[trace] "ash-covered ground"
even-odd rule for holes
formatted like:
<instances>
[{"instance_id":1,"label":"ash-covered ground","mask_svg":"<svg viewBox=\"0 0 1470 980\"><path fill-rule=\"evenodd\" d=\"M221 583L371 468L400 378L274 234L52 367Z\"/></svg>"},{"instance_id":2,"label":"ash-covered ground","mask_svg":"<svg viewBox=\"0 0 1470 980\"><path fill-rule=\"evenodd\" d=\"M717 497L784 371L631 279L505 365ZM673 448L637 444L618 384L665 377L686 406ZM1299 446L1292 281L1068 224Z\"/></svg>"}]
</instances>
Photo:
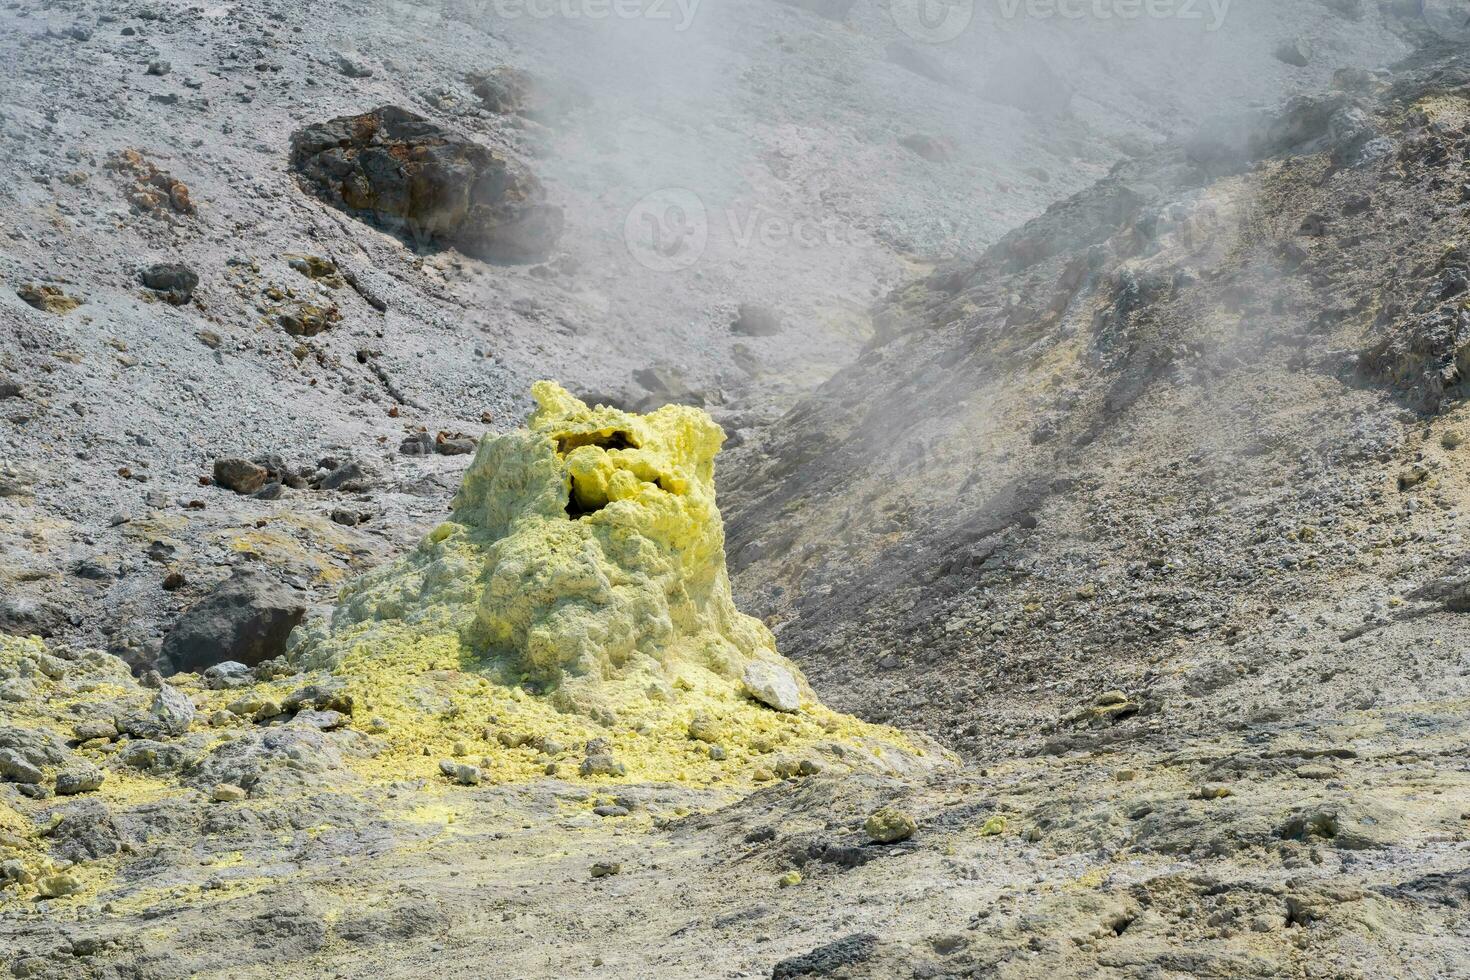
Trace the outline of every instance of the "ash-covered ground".
<instances>
[{"instance_id":1,"label":"ash-covered ground","mask_svg":"<svg viewBox=\"0 0 1470 980\"><path fill-rule=\"evenodd\" d=\"M11 176L0 195L0 633L0 934L0 959L17 977L416 976L595 977L1470 976L1470 674L1457 630L1466 599L1464 371L1470 370L1470 77L1463 10L1453 3L1338 0L1168 5L1171 16L1070 18L1026 4L958 4L966 23L944 31L905 0L641 5L630 18L478 2L15 3L0 8L0 142ZM689 733L691 770L641 779L623 718L576 739L456 714L455 693L479 675L428 663L413 684L425 724L373 717L288 654L288 635L321 627L345 584L408 553L443 520L480 438L521 426L540 377L610 405L700 404L730 436L716 466L736 601L767 624L827 706L911 733L929 763L864 766L793 736ZM509 685L507 705L548 692Z\"/></svg>"}]
</instances>

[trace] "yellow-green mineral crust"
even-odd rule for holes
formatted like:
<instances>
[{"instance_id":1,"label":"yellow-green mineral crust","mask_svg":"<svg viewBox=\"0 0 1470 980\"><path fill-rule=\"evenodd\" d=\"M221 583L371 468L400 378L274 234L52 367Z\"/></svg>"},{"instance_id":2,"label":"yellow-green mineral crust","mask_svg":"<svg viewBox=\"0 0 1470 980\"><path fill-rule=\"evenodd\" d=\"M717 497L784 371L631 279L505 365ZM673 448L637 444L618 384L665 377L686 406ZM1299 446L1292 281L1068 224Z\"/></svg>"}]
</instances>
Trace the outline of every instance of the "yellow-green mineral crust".
<instances>
[{"instance_id":1,"label":"yellow-green mineral crust","mask_svg":"<svg viewBox=\"0 0 1470 980\"><path fill-rule=\"evenodd\" d=\"M414 779L430 797L476 786L556 778L594 783L674 783L684 790L742 788L776 779L858 770L926 770L945 763L929 743L831 711L818 702L798 670L778 654L769 629L735 609L727 575L712 465L724 434L702 410L669 406L645 416L586 406L552 383L533 389L540 407L525 429L483 440L447 522L434 529L413 553L346 587L333 617L297 632L288 664L268 664L238 686L210 684L197 674L177 675L156 690L139 684L120 659L97 651L52 651L38 638L0 637L0 678L13 696L0 701L0 778L33 787L33 792L0 794L0 898L77 902L105 887L125 858L116 852L68 867L50 854L45 835L74 794L116 811L159 804L271 808L289 792L364 795ZM434 804L416 803L403 813L406 820Z\"/></svg>"},{"instance_id":2,"label":"yellow-green mineral crust","mask_svg":"<svg viewBox=\"0 0 1470 980\"><path fill-rule=\"evenodd\" d=\"M480 720L512 730L500 741L581 741L613 733L616 752L629 757L629 776L680 778L691 764L715 761L822 747L845 741L850 763L867 766L888 754L911 762L925 753L897 734L823 709L796 667L779 655L769 629L734 606L725 561L723 528L715 498L714 461L725 435L705 412L691 407L667 406L645 416L585 404L555 384L541 381L532 390L539 407L525 429L484 439L465 477L450 520L432 531L414 553L346 587L330 626L304 631L293 656L300 669L328 669L348 682L363 715L377 715L386 731L409 726L436 700L450 702L438 715L470 731ZM461 678L434 692L413 690L412 677ZM462 678L473 677L482 686L466 689Z\"/></svg>"},{"instance_id":3,"label":"yellow-green mineral crust","mask_svg":"<svg viewBox=\"0 0 1470 980\"><path fill-rule=\"evenodd\" d=\"M671 405L646 416L587 406L553 383L541 382L533 388L539 407L526 429L484 440L455 500L452 520L432 532L415 555L347 587L323 652L337 659L384 623L417 627L421 636L453 637L465 664L493 672L509 682L527 683L592 711L606 685L644 687L682 680L704 690L736 684L752 661L765 661L796 678L797 671L777 655L770 631L734 606L725 564L723 528L715 501L714 460L724 437L719 427L699 409Z\"/></svg>"}]
</instances>

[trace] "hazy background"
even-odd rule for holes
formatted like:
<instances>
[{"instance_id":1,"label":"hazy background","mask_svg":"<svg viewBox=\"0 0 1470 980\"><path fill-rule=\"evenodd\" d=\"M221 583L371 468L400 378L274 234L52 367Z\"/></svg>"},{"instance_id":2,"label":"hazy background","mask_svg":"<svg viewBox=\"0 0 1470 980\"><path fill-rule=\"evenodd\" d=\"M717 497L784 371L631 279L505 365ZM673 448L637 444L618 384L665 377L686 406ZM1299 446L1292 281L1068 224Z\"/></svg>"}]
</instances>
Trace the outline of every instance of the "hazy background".
<instances>
[{"instance_id":1,"label":"hazy background","mask_svg":"<svg viewBox=\"0 0 1470 980\"><path fill-rule=\"evenodd\" d=\"M1048 3L989 0L950 8L969 23L952 38L909 29L918 0L855 3L703 2L688 8L645 0L639 17L593 16L598 6L568 2L555 16L533 16L517 4L453 3L424 29L507 49L506 61L527 64L554 84L578 89L591 100L546 131L527 132L524 145L572 219L564 247L582 263L575 296L590 345L569 344L568 358L629 356L627 375L595 393L641 397L634 362L668 365L679 384L711 401L783 406L852 358L871 332L867 308L877 296L925 271L934 259L976 253L1009 230L1105 174L1116 162L1249 107L1271 108L1295 93L1326 90L1338 68L1379 68L1409 53L1401 17L1379 4L1339 0L1158 0L1129 20L1130 0L1062 5L1088 15L1069 20ZM767 303L786 326L778 338L731 337L728 327L740 303ZM672 261L649 269L650 229L666 244L684 238L691 246Z\"/></svg>"}]
</instances>

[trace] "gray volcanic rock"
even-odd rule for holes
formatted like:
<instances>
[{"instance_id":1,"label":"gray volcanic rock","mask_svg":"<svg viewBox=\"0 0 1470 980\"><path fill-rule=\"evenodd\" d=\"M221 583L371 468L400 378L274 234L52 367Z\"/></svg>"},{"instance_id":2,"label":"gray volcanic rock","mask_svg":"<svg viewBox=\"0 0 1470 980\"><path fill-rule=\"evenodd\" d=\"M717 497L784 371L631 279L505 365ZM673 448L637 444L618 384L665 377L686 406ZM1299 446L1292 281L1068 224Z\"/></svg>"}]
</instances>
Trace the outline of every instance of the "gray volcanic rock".
<instances>
[{"instance_id":1,"label":"gray volcanic rock","mask_svg":"<svg viewBox=\"0 0 1470 980\"><path fill-rule=\"evenodd\" d=\"M292 136L291 164L306 186L334 206L372 218L422 244L437 243L452 245L474 256L490 260L531 261L545 256L561 233L565 219L560 208L547 204L541 182L517 163L398 106L384 106L370 112L308 126Z\"/></svg>"},{"instance_id":2,"label":"gray volcanic rock","mask_svg":"<svg viewBox=\"0 0 1470 980\"><path fill-rule=\"evenodd\" d=\"M213 478L216 485L240 494L250 494L259 491L266 483L268 472L265 468L238 457L229 457L216 460L213 469Z\"/></svg>"},{"instance_id":3,"label":"gray volcanic rock","mask_svg":"<svg viewBox=\"0 0 1470 980\"><path fill-rule=\"evenodd\" d=\"M144 269L140 274L140 279L144 286L151 290L162 294L167 301L175 305L181 305L190 301L199 283L199 276L186 265L179 263L159 263Z\"/></svg>"},{"instance_id":4,"label":"gray volcanic rock","mask_svg":"<svg viewBox=\"0 0 1470 980\"><path fill-rule=\"evenodd\" d=\"M195 709L188 696L168 684L160 686L146 712L139 712L118 719L117 726L119 730L138 739L158 739L185 734L194 721Z\"/></svg>"},{"instance_id":5,"label":"gray volcanic rock","mask_svg":"<svg viewBox=\"0 0 1470 980\"><path fill-rule=\"evenodd\" d=\"M34 635L49 637L63 629L67 623L66 611L54 603L41 598L18 595L0 600L0 632L23 636Z\"/></svg>"},{"instance_id":6,"label":"gray volcanic rock","mask_svg":"<svg viewBox=\"0 0 1470 980\"><path fill-rule=\"evenodd\" d=\"M263 573L252 569L239 569L209 596L186 612L163 641L161 657L166 665L176 672L202 671L214 665L231 661L254 666L285 653L286 640L305 614L305 606L297 593Z\"/></svg>"},{"instance_id":7,"label":"gray volcanic rock","mask_svg":"<svg viewBox=\"0 0 1470 980\"><path fill-rule=\"evenodd\" d=\"M67 758L66 748L55 736L43 730L30 730L13 726L0 726L0 779L29 784L40 783L42 776L41 767L61 765Z\"/></svg>"},{"instance_id":8,"label":"gray volcanic rock","mask_svg":"<svg viewBox=\"0 0 1470 980\"><path fill-rule=\"evenodd\" d=\"M762 662L753 662L746 668L743 679L744 687L753 698L779 711L794 712L800 708L800 691L790 673L778 666Z\"/></svg>"}]
</instances>

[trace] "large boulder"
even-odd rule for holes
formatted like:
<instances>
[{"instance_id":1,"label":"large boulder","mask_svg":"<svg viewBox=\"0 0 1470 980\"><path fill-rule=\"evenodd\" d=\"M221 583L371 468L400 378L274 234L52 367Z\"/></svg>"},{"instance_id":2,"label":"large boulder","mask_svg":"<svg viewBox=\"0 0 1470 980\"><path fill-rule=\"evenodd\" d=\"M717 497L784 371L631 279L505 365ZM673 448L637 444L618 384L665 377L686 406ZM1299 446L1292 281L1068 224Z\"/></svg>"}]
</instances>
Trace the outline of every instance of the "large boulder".
<instances>
[{"instance_id":1,"label":"large boulder","mask_svg":"<svg viewBox=\"0 0 1470 980\"><path fill-rule=\"evenodd\" d=\"M158 263L139 271L140 280L145 287L161 296L172 305L183 305L189 302L199 284L199 276L191 269L182 263Z\"/></svg>"},{"instance_id":2,"label":"large boulder","mask_svg":"<svg viewBox=\"0 0 1470 980\"><path fill-rule=\"evenodd\" d=\"M54 602L38 597L22 595L13 595L0 599L0 633L26 637L33 635L48 638L60 634L69 623L67 610ZM5 492L0 492L0 499L6 496ZM1 480L4 472L0 472Z\"/></svg>"},{"instance_id":3,"label":"large boulder","mask_svg":"<svg viewBox=\"0 0 1470 980\"><path fill-rule=\"evenodd\" d=\"M33 785L41 782L43 777L42 767L58 766L65 762L69 756L65 746L56 736L42 729L27 729L0 725L0 780Z\"/></svg>"},{"instance_id":4,"label":"large boulder","mask_svg":"<svg viewBox=\"0 0 1470 980\"><path fill-rule=\"evenodd\" d=\"M216 588L214 592L184 613L174 628L163 640L160 667L177 672L200 672L220 663L235 662L252 667L283 654L290 634L305 615L305 605L299 593L258 570L243 568Z\"/></svg>"},{"instance_id":5,"label":"large boulder","mask_svg":"<svg viewBox=\"0 0 1470 980\"><path fill-rule=\"evenodd\" d=\"M338 118L306 127L292 136L291 164L305 186L336 207L373 220L419 244L450 245L478 258L501 261L536 261L546 256L563 229L564 217L561 208L545 203L545 192L539 181L518 163L397 106L385 106L361 115Z\"/></svg>"}]
</instances>

